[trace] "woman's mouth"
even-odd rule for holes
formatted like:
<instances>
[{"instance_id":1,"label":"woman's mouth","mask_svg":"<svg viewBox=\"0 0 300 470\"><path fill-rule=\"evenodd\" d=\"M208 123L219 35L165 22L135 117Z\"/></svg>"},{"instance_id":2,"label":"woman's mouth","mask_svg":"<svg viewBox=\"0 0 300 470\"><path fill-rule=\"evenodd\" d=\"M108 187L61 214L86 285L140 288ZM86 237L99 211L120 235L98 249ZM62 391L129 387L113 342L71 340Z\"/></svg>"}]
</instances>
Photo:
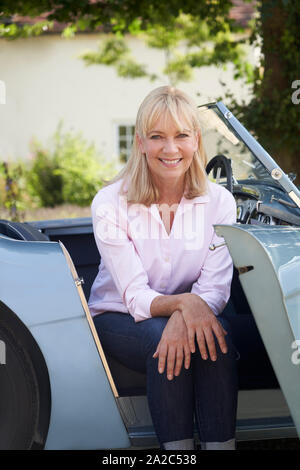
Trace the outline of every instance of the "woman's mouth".
<instances>
[{"instance_id":1,"label":"woman's mouth","mask_svg":"<svg viewBox=\"0 0 300 470\"><path fill-rule=\"evenodd\" d=\"M169 167L174 167L178 166L182 159L183 158L173 159L160 159L159 157L159 159L163 164L164 166Z\"/></svg>"}]
</instances>

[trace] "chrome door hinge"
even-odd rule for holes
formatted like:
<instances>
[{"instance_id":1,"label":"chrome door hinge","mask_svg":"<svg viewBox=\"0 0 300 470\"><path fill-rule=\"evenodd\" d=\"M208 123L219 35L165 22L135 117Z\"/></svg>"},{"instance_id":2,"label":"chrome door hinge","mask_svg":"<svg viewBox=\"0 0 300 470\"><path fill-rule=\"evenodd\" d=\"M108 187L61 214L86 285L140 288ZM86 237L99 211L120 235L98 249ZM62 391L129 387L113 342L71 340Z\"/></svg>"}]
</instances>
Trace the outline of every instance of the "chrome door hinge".
<instances>
[{"instance_id":1,"label":"chrome door hinge","mask_svg":"<svg viewBox=\"0 0 300 470\"><path fill-rule=\"evenodd\" d=\"M210 251L214 251L215 249L226 245L226 242L225 241L219 244L211 244L209 245L209 249Z\"/></svg>"},{"instance_id":2,"label":"chrome door hinge","mask_svg":"<svg viewBox=\"0 0 300 470\"><path fill-rule=\"evenodd\" d=\"M77 287L78 286L82 285L84 284L84 280L81 276L81 278L78 278L74 279L74 281Z\"/></svg>"}]
</instances>

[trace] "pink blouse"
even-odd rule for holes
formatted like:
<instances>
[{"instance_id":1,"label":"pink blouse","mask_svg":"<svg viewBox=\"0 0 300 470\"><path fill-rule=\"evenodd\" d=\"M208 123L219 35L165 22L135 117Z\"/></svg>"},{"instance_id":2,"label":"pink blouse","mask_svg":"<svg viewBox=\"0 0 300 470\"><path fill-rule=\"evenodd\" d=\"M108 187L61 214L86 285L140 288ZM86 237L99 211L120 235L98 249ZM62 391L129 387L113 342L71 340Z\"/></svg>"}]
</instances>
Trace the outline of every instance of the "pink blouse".
<instances>
[{"instance_id":1,"label":"pink blouse","mask_svg":"<svg viewBox=\"0 0 300 470\"><path fill-rule=\"evenodd\" d=\"M232 260L226 246L220 247L213 251L209 251L209 245L222 243L223 239L215 236L213 224L233 224L236 220L236 205L232 194L223 187L209 181L207 194L190 200L182 197L175 215L169 236L159 214L158 206L154 204L148 208L141 204L127 204L126 197L118 195L122 181L120 180L99 190L92 203L92 217L95 240L101 256L99 271L91 289L89 308L93 316L106 311L122 312L131 314L136 322L151 318L150 307L152 300L159 295L167 295L191 292L203 298L216 315L222 312L229 298L233 269Z\"/></svg>"}]
</instances>

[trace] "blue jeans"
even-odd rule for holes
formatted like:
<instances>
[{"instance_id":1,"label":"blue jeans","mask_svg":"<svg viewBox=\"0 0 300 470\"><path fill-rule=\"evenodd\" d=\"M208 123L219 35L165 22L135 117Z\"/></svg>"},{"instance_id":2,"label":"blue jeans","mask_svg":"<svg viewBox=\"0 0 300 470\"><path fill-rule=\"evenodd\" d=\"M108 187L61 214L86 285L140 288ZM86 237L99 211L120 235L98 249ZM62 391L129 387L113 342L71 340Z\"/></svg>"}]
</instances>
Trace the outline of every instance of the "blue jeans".
<instances>
[{"instance_id":1,"label":"blue jeans","mask_svg":"<svg viewBox=\"0 0 300 470\"><path fill-rule=\"evenodd\" d=\"M104 351L129 368L147 374L147 396L151 415L155 431L162 449L162 443L193 438L194 422L194 413L201 442L223 442L233 438L235 434L238 386L236 360L237 352L230 338L229 327L227 320L221 316L216 317L228 333L225 337L228 350L226 354L222 353L215 337L217 361L203 360L200 354L198 346L191 356L191 365L189 369L182 368L180 374L169 381L166 376L166 368L163 374L158 373L158 359L152 357L160 340L168 319L167 317L157 317L135 323L131 315L117 312L105 312L94 317L94 323Z\"/></svg>"}]
</instances>

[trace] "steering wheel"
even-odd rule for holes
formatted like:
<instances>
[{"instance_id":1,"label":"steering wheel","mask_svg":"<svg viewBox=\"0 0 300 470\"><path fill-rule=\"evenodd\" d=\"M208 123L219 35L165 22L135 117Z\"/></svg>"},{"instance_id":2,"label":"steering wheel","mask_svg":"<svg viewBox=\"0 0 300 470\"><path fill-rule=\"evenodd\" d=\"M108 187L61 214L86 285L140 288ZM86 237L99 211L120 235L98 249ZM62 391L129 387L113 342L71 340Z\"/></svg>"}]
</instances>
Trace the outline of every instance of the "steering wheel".
<instances>
[{"instance_id":1,"label":"steering wheel","mask_svg":"<svg viewBox=\"0 0 300 470\"><path fill-rule=\"evenodd\" d=\"M232 173L231 160L223 155L217 155L210 160L205 168L208 176L212 169L214 178L226 177L226 187L232 194L233 190L233 184Z\"/></svg>"}]
</instances>

